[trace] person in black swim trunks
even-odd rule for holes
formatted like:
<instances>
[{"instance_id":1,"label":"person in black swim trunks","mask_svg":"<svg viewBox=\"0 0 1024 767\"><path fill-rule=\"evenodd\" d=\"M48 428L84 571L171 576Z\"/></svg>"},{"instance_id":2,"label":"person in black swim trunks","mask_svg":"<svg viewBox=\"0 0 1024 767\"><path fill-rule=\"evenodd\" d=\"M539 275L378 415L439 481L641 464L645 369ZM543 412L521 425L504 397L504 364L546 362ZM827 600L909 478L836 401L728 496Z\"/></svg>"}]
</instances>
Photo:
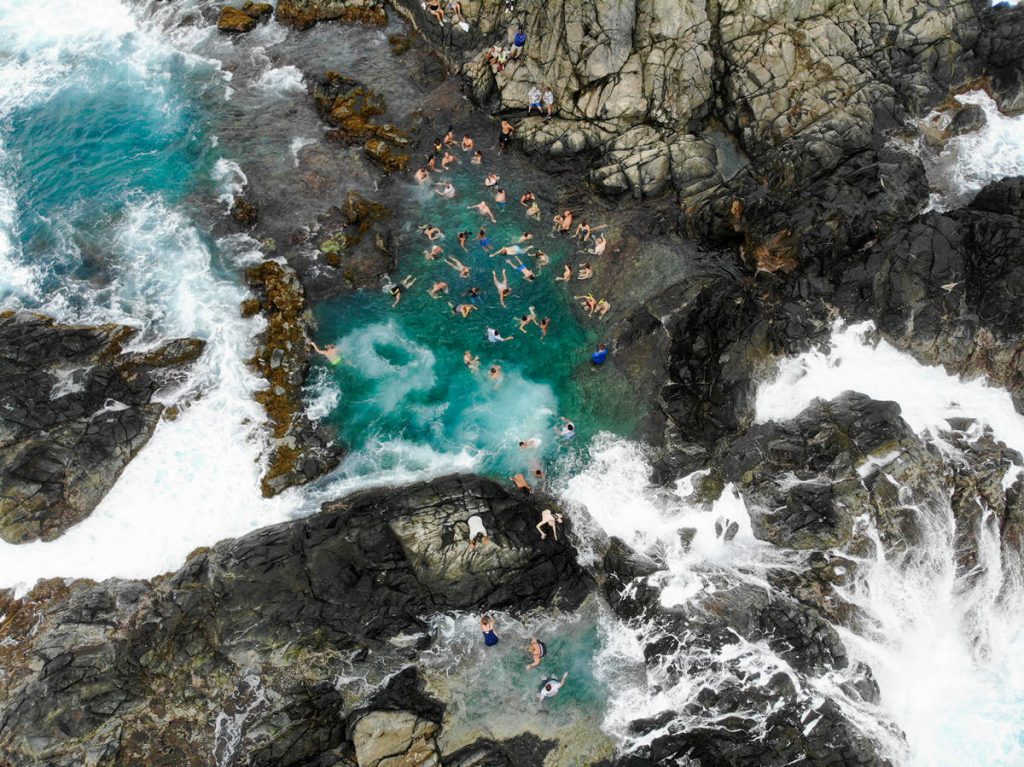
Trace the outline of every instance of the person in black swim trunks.
<instances>
[{"instance_id":1,"label":"person in black swim trunks","mask_svg":"<svg viewBox=\"0 0 1024 767\"><path fill-rule=\"evenodd\" d=\"M502 151L503 153L512 139L516 129L508 120L503 119L500 126L499 141L501 153Z\"/></svg>"}]
</instances>

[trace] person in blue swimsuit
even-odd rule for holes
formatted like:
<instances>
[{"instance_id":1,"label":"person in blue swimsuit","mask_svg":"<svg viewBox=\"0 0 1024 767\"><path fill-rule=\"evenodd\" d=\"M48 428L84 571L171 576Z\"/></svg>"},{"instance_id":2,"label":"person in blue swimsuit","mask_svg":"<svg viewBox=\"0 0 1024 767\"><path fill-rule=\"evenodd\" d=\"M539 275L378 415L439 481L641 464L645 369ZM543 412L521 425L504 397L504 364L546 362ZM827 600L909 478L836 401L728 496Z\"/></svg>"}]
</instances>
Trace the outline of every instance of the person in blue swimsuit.
<instances>
[{"instance_id":1,"label":"person in blue swimsuit","mask_svg":"<svg viewBox=\"0 0 1024 767\"><path fill-rule=\"evenodd\" d=\"M485 645L489 647L496 645L500 640L495 631L495 622L493 618L490 614L484 614L481 618L480 623Z\"/></svg>"},{"instance_id":2,"label":"person in blue swimsuit","mask_svg":"<svg viewBox=\"0 0 1024 767\"><path fill-rule=\"evenodd\" d=\"M599 343L596 350L591 356L592 363L596 366L603 365L607 358L608 354L608 347L603 343Z\"/></svg>"}]
</instances>

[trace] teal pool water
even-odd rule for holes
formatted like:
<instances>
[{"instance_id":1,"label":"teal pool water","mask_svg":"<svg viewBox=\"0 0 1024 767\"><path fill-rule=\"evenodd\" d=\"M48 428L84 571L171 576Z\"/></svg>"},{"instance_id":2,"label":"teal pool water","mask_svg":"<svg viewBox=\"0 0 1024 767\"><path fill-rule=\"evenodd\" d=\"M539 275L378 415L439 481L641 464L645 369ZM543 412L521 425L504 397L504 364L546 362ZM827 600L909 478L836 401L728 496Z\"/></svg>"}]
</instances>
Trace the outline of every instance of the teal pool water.
<instances>
[{"instance_id":1,"label":"teal pool water","mask_svg":"<svg viewBox=\"0 0 1024 767\"><path fill-rule=\"evenodd\" d=\"M573 296L588 293L588 281L556 282L566 262L595 261L575 239L550 234L553 211L545 207L540 221L528 217L518 198L527 190L509 178L498 182L510 199L504 211L493 202L494 191L482 182L494 164L472 165L460 151L461 163L449 174L434 174L431 183L450 179L458 191L455 200L442 199L431 186L410 184L406 228L401 237L398 280L411 274L417 280L395 308L386 287L341 298L317 307L318 342L338 344L345 362L329 371L341 390L338 406L329 417L353 451L364 451L392 440L428 446L444 453L470 452L478 459L477 469L496 475L526 473L539 466L551 472L599 430L626 431L631 425L618 408L606 408L609 398L629 395L607 390L589 358L610 318L577 320L572 309ZM501 256L492 254L503 246L516 244L525 231L535 236L521 245L544 251L552 263L541 269L530 255L519 256L538 276L528 282ZM430 223L444 230L442 258L431 261L423 255L433 244L415 227ZM455 315L448 304L471 303L466 291L479 287L481 294L468 318ZM520 332L519 321L532 307L539 319L551 318L546 338L535 323ZM492 276L504 271L513 292L502 308ZM563 441L554 431L563 416L577 425L578 438ZM466 206L487 200L497 220L494 224ZM466 279L441 259L453 256L472 270ZM494 247L488 254L476 242L476 234L483 225ZM432 299L427 292L439 280L448 283L448 294ZM463 361L466 350L480 360L480 372L472 372ZM488 327L515 340L495 343L487 340ZM472 232L465 250L457 243L460 230ZM519 441L540 439L537 448L521 449ZM496 365L501 367L501 380L491 380L488 370Z\"/></svg>"}]
</instances>

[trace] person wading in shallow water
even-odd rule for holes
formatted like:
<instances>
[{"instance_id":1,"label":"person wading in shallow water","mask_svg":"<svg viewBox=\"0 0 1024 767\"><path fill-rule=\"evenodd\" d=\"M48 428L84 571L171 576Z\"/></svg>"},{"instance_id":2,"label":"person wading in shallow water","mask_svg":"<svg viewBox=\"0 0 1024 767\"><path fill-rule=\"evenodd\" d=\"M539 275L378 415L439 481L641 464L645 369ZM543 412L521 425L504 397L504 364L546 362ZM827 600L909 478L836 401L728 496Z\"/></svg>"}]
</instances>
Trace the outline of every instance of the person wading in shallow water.
<instances>
[{"instance_id":1,"label":"person wading in shallow water","mask_svg":"<svg viewBox=\"0 0 1024 767\"><path fill-rule=\"evenodd\" d=\"M527 648L532 658L532 662L526 665L527 669L535 668L540 665L542 660L546 655L546 645L534 636Z\"/></svg>"},{"instance_id":2,"label":"person wading in shallow water","mask_svg":"<svg viewBox=\"0 0 1024 767\"><path fill-rule=\"evenodd\" d=\"M489 614L484 614L480 621L480 625L484 640L485 645L489 647L496 645L500 641L495 630L496 626L493 617Z\"/></svg>"},{"instance_id":3,"label":"person wading in shallow water","mask_svg":"<svg viewBox=\"0 0 1024 767\"><path fill-rule=\"evenodd\" d=\"M546 698L555 696L564 684L568 675L568 671L562 675L560 681L556 678L552 677L545 679L542 683L539 690L539 697L542 701Z\"/></svg>"}]
</instances>

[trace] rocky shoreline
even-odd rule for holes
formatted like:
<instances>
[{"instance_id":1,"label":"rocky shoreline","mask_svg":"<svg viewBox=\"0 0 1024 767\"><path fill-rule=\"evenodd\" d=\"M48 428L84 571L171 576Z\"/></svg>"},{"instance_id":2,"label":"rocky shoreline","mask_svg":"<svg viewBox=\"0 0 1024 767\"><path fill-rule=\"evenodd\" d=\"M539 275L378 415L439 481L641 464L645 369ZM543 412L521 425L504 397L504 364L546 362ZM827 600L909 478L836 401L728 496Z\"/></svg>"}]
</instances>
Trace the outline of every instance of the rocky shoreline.
<instances>
[{"instance_id":1,"label":"rocky shoreline","mask_svg":"<svg viewBox=\"0 0 1024 767\"><path fill-rule=\"evenodd\" d=\"M754 424L754 395L780 358L826 342L835 318L873 321L877 335L920 361L1000 385L1024 414L1024 332L1016 305L1024 290L1024 177L997 180L954 211L926 210L930 185L921 159L893 142L964 89L984 87L1007 114L1024 110L1024 8L971 2L862 8L849 2L780 8L735 2L706 5L670 0L584 3L556 0L508 13L504 0L463 0L469 31L437 23L417 0L280 0L274 18L295 30L334 21L382 24L395 12L421 34L402 70L424 79L422 102L393 126L385 102L351 72L320 71L306 98L339 146L362 156L352 178L374 178L374 195L349 188L311 221L267 222L247 200L237 199L231 217L263 242L268 258L245 274L254 296L241 310L266 320L251 365L268 383L256 396L267 412L271 440L262 487L266 496L315 480L336 467L345 449L303 412L302 388L309 365L310 304L364 287L397 268L396 222L403 200L386 175L403 169L453 114L493 130L483 111L520 118L518 143L549 204L618 202L604 207L616 253L595 280L619 310L608 334L615 351L608 373L637 391L638 436L653 447L657 480L667 486L698 470L704 479L692 502L708 512L729 486L744 498L766 564L732 582L710 567L700 596L666 607L658 575L668 567L618 540L591 542L585 509L565 508L569 523L559 541L540 541L533 527L552 499L524 499L485 479L459 476L338 498L319 512L193 553L179 571L147 581L43 581L25 596L0 593L0 756L12 765L209 765L406 767L557 764L558 743L528 731L508 741L484 738L447 752L441 744L452 714L432 690L425 656L438 642L429 620L440 614L501 610L519 618L543 610L571 614L588 600L603 600L624 627L645 626L642 662L661 690L693 680L687 705L630 723L627 749L598 763L605 767L814 764L883 767L897 762L843 705L870 709L899 742L898 726L885 718L872 668L854 661L840 631L866 631L863 612L851 598L865 561L912 559L948 511L962 582L978 578L982 537L993 534L1008 572L1024 559L1024 485L1021 456L972 424L950 422L945 453L912 431L896 405L852 392L814 403L789 422ZM182 338L145 353L122 352L135 331L117 326L70 328L40 317L1 315L0 320L0 537L13 542L54 538L90 513L166 414L153 397L202 353L202 342ZM220 12L220 28L240 41L271 13L262 3ZM528 39L521 58L497 72L486 53L522 23ZM522 114L534 83L554 87L558 113L551 121ZM757 675L743 665L746 645L765 646L779 661L773 673ZM475 512L485 517L495 545L469 549L465 521ZM843 702L821 697L811 682L827 674L841 680ZM582 565L576 546L596 546L597 566ZM949 134L977 125L976 115L957 116Z\"/></svg>"}]
</instances>

